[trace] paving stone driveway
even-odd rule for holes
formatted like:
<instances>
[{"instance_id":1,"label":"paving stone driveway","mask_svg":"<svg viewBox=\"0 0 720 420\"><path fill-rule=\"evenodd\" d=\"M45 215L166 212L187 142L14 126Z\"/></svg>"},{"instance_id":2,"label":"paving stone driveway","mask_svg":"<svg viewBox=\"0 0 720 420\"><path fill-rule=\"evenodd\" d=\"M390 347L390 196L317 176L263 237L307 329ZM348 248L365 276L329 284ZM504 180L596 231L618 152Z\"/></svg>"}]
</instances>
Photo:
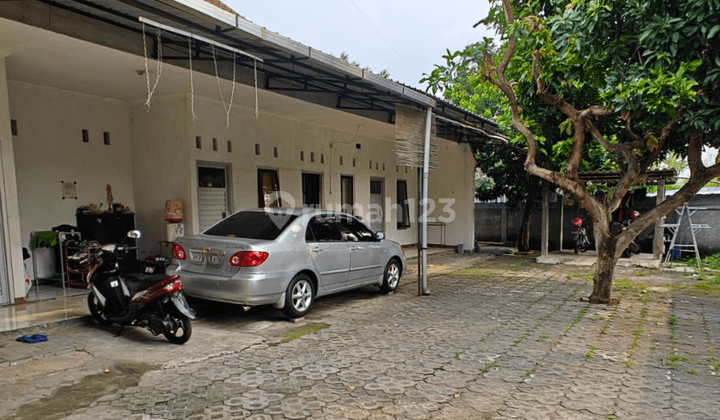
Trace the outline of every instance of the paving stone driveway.
<instances>
[{"instance_id":1,"label":"paving stone driveway","mask_svg":"<svg viewBox=\"0 0 720 420\"><path fill-rule=\"evenodd\" d=\"M240 351L145 372L136 386L121 387L66 415L68 419L494 419L718 419L720 396L720 377L716 375L720 326L720 303L716 300L672 295L668 289L641 290L630 281L619 284L616 295L621 301L619 306L598 306L578 301L591 291L587 268L536 265L524 258L504 256L477 259L480 266L430 278L431 296L418 298L415 280L407 275L396 293L386 296L369 289L320 300L310 316L297 325L281 321L286 330L313 323L328 323L328 328L281 344L278 337L267 336L268 341L257 340ZM243 316L234 314L207 319L202 325L223 324L228 337L235 333L232 318ZM663 275L657 271L641 270L647 278L633 277L638 281L647 281ZM638 271L619 268L618 276L634 276ZM277 317L271 309L253 316ZM204 343L191 341L195 347Z\"/></svg>"}]
</instances>

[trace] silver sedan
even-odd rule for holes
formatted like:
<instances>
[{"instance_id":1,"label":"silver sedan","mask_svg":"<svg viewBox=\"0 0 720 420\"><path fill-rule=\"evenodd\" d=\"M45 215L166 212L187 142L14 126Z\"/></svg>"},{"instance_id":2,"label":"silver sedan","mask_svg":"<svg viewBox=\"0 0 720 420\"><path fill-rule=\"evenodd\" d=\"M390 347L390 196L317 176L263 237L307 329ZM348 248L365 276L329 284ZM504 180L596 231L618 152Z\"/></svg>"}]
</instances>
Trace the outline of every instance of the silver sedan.
<instances>
[{"instance_id":1,"label":"silver sedan","mask_svg":"<svg viewBox=\"0 0 720 420\"><path fill-rule=\"evenodd\" d=\"M315 298L369 285L376 285L384 292L395 291L408 260L398 243L385 239L382 232L373 232L357 218L348 214L323 210L302 208L294 209L247 210L236 213L215 224L199 235L177 238L173 247L173 264L168 271L180 275L185 294L194 297L249 306L271 304L280 309L290 318L302 317L309 312Z\"/></svg>"}]
</instances>

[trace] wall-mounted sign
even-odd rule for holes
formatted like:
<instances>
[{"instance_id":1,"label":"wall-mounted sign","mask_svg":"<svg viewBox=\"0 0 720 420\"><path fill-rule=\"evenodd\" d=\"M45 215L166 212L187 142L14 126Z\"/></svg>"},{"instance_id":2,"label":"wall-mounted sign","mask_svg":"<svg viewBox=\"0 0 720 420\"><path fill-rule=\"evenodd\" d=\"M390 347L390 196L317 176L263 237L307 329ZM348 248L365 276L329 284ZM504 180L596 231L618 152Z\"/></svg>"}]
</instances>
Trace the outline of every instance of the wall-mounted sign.
<instances>
[{"instance_id":1,"label":"wall-mounted sign","mask_svg":"<svg viewBox=\"0 0 720 420\"><path fill-rule=\"evenodd\" d=\"M62 199L78 199L76 190L76 186L77 182L73 181L74 182L69 182L61 181L62 189Z\"/></svg>"}]
</instances>

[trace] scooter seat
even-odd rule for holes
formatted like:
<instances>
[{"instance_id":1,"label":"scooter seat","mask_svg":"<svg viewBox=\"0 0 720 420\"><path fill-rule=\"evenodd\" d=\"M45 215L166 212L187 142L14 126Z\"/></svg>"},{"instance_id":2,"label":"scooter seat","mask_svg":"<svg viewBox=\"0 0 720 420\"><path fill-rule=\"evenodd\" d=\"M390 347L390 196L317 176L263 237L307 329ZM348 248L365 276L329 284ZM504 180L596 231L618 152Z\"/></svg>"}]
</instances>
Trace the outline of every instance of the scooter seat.
<instances>
[{"instance_id":1,"label":"scooter seat","mask_svg":"<svg viewBox=\"0 0 720 420\"><path fill-rule=\"evenodd\" d=\"M133 273L128 275L125 279L125 283L132 296L139 292L147 289L168 277L164 274L149 274Z\"/></svg>"}]
</instances>

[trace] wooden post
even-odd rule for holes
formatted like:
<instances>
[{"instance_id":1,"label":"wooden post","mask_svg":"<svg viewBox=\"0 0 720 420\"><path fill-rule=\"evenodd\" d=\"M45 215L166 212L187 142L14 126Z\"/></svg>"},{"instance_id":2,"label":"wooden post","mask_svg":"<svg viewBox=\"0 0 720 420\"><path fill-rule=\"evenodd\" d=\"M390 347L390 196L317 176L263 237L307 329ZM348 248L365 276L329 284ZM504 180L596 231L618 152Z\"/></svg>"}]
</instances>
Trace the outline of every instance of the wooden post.
<instances>
[{"instance_id":1,"label":"wooden post","mask_svg":"<svg viewBox=\"0 0 720 420\"><path fill-rule=\"evenodd\" d=\"M559 239L559 243L558 250L561 251L563 250L562 246L563 246L564 216L564 195L562 195L560 201L560 220Z\"/></svg>"},{"instance_id":2,"label":"wooden post","mask_svg":"<svg viewBox=\"0 0 720 420\"><path fill-rule=\"evenodd\" d=\"M655 222L654 238L653 243L653 260L661 260L663 253L663 243L664 229L662 226L665 222L665 216ZM658 180L658 187L657 191L656 204L662 203L665 199L665 179Z\"/></svg>"},{"instance_id":3,"label":"wooden post","mask_svg":"<svg viewBox=\"0 0 720 420\"><path fill-rule=\"evenodd\" d=\"M543 197L542 208L542 219L541 228L542 232L541 241L541 256L548 256L549 236L549 187L547 183L543 181L543 189L542 193Z\"/></svg>"}]
</instances>

